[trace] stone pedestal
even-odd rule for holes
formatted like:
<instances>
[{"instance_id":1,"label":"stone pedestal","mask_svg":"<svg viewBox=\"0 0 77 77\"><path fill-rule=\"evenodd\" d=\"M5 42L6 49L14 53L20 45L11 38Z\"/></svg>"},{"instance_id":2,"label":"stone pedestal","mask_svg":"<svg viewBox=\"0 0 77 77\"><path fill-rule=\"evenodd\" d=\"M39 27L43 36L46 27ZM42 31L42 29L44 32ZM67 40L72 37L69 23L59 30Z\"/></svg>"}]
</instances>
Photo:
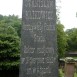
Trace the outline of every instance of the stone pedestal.
<instances>
[{"instance_id":1,"label":"stone pedestal","mask_svg":"<svg viewBox=\"0 0 77 77\"><path fill-rule=\"evenodd\" d=\"M66 63L65 61L65 76L63 77L74 77L74 71L75 73L74 69L75 71L74 65L75 67L75 62L71 61L67 61Z\"/></svg>"}]
</instances>

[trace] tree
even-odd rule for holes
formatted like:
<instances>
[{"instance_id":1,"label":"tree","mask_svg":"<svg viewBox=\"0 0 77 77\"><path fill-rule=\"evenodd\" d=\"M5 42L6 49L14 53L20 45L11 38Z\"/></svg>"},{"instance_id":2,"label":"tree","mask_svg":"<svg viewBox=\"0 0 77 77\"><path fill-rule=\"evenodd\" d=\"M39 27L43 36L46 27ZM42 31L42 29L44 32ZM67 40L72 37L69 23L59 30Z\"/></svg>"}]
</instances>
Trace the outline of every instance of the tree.
<instances>
[{"instance_id":1,"label":"tree","mask_svg":"<svg viewBox=\"0 0 77 77\"><path fill-rule=\"evenodd\" d=\"M61 6L60 5L61 1L59 1L61 0L57 1L56 12L56 20L57 18L56 22L57 26L56 24L57 30L57 40L58 50L58 54L59 58L63 57L65 53L67 48L66 49L67 45L67 37L65 32L64 31L64 25L61 24L60 19L60 15L59 17L60 11Z\"/></svg>"},{"instance_id":2,"label":"tree","mask_svg":"<svg viewBox=\"0 0 77 77\"><path fill-rule=\"evenodd\" d=\"M19 17L14 15L4 16L0 15L0 25L2 22L2 26L4 23L4 26L8 27L9 26L13 27L17 33L20 38L21 35L21 30L20 32L21 28L21 20L22 19L18 18Z\"/></svg>"},{"instance_id":3,"label":"tree","mask_svg":"<svg viewBox=\"0 0 77 77\"><path fill-rule=\"evenodd\" d=\"M77 28L74 28L66 30L66 32L68 39L67 41L68 45L68 51L77 51Z\"/></svg>"},{"instance_id":4,"label":"tree","mask_svg":"<svg viewBox=\"0 0 77 77\"><path fill-rule=\"evenodd\" d=\"M19 38L14 36L15 35L7 35L3 34L5 35L1 34L0 35L0 69L4 70L5 69L9 70L7 69L13 69L13 67L18 67L19 63Z\"/></svg>"},{"instance_id":5,"label":"tree","mask_svg":"<svg viewBox=\"0 0 77 77\"><path fill-rule=\"evenodd\" d=\"M18 18L18 16L12 15L13 16L10 15L6 18L8 18L9 23L16 31L19 37L21 36L21 20L22 19Z\"/></svg>"},{"instance_id":6,"label":"tree","mask_svg":"<svg viewBox=\"0 0 77 77\"><path fill-rule=\"evenodd\" d=\"M65 53L67 45L67 39L66 35L64 31L64 26L60 23L58 23L57 26L57 40L58 50L58 54L59 58L63 57Z\"/></svg>"},{"instance_id":7,"label":"tree","mask_svg":"<svg viewBox=\"0 0 77 77\"><path fill-rule=\"evenodd\" d=\"M3 70L7 70L12 69L10 70L20 68L18 67L19 63L19 57L20 53L19 55L20 51L19 52L20 44L20 40L16 31L12 26L8 26L9 24L5 22L3 21L5 20L1 20L0 23L0 69Z\"/></svg>"}]
</instances>

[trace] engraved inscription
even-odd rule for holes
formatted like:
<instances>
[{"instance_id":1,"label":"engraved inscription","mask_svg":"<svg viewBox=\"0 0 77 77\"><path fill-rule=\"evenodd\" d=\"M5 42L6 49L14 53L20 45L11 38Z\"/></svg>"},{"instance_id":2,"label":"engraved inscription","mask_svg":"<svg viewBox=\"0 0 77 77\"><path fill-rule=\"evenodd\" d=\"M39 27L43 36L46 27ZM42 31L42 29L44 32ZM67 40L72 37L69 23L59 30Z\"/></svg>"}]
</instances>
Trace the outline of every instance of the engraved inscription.
<instances>
[{"instance_id":1,"label":"engraved inscription","mask_svg":"<svg viewBox=\"0 0 77 77\"><path fill-rule=\"evenodd\" d=\"M25 11L26 20L27 19L52 19L52 15L53 11Z\"/></svg>"},{"instance_id":2,"label":"engraved inscription","mask_svg":"<svg viewBox=\"0 0 77 77\"><path fill-rule=\"evenodd\" d=\"M23 64L25 60L25 58L21 58L21 64Z\"/></svg>"},{"instance_id":3,"label":"engraved inscription","mask_svg":"<svg viewBox=\"0 0 77 77\"><path fill-rule=\"evenodd\" d=\"M23 27L23 30L31 30L29 31L38 30L36 31L40 30L41 33L43 30L55 30L55 28L51 21L47 23L44 23L42 27L42 24L43 23L39 22L34 24L30 24L30 23L25 25L24 23Z\"/></svg>"},{"instance_id":4,"label":"engraved inscription","mask_svg":"<svg viewBox=\"0 0 77 77\"><path fill-rule=\"evenodd\" d=\"M34 40L34 42L45 42L45 38L43 36L39 36L35 35Z\"/></svg>"},{"instance_id":5,"label":"engraved inscription","mask_svg":"<svg viewBox=\"0 0 77 77\"><path fill-rule=\"evenodd\" d=\"M37 53L45 53L54 54L54 48L53 47L49 47L45 48L47 47L43 47L41 48L37 48ZM24 46L24 53L34 53L35 49L36 48L28 47Z\"/></svg>"},{"instance_id":6,"label":"engraved inscription","mask_svg":"<svg viewBox=\"0 0 77 77\"><path fill-rule=\"evenodd\" d=\"M48 1L42 0L26 0L25 8L26 7L41 7L39 8L46 7L44 8L48 7L46 8L52 7L53 3L53 1L51 0L46 0Z\"/></svg>"},{"instance_id":7,"label":"engraved inscription","mask_svg":"<svg viewBox=\"0 0 77 77\"><path fill-rule=\"evenodd\" d=\"M56 44L56 36L55 32L56 28L55 27L56 22L55 18L56 20L55 5L55 0L23 0L23 6L22 25L23 23L22 30L22 40L21 38L22 43L22 47L21 62L21 72L20 77L56 77L58 76L57 71L58 70L54 68L58 65L57 63Z\"/></svg>"},{"instance_id":8,"label":"engraved inscription","mask_svg":"<svg viewBox=\"0 0 77 77\"><path fill-rule=\"evenodd\" d=\"M28 68L27 70L27 74L33 74L38 73L42 74L42 75L47 73L50 74L51 73L51 69L49 67L47 68L36 68L38 69L34 68Z\"/></svg>"},{"instance_id":9,"label":"engraved inscription","mask_svg":"<svg viewBox=\"0 0 77 77\"><path fill-rule=\"evenodd\" d=\"M29 54L34 53L35 48L28 47L24 46L24 53L31 53Z\"/></svg>"},{"instance_id":10,"label":"engraved inscription","mask_svg":"<svg viewBox=\"0 0 77 77\"><path fill-rule=\"evenodd\" d=\"M40 63L44 64L49 63L50 64L54 63L55 59L54 57L51 57L39 58L27 57L24 59L26 60L26 64L30 63L31 64L35 64L37 62L38 65Z\"/></svg>"}]
</instances>

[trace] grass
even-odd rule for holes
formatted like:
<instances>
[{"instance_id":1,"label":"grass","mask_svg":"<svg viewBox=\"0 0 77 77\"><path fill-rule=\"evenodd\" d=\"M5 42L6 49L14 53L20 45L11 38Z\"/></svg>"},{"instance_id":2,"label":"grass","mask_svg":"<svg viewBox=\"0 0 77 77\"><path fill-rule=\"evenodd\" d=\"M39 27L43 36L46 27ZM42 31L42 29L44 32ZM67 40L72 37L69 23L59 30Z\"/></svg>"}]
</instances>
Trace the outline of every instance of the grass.
<instances>
[{"instance_id":1,"label":"grass","mask_svg":"<svg viewBox=\"0 0 77 77\"><path fill-rule=\"evenodd\" d=\"M63 77L64 76L64 72L63 74L62 69L59 69L60 77Z\"/></svg>"},{"instance_id":2,"label":"grass","mask_svg":"<svg viewBox=\"0 0 77 77\"><path fill-rule=\"evenodd\" d=\"M75 72L74 77L77 77L77 73L76 74Z\"/></svg>"}]
</instances>

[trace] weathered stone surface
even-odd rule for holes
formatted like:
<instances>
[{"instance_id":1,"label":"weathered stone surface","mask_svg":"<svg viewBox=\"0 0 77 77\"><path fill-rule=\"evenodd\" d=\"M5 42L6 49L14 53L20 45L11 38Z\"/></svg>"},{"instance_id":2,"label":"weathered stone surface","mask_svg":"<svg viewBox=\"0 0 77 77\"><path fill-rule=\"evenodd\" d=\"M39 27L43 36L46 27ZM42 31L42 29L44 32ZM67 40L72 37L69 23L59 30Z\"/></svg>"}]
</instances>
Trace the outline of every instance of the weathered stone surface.
<instances>
[{"instance_id":1,"label":"weathered stone surface","mask_svg":"<svg viewBox=\"0 0 77 77\"><path fill-rule=\"evenodd\" d=\"M21 60L20 73L20 77L58 77L58 68L57 57L57 53L56 36L56 30L55 26L56 22L56 13L55 4L55 0L23 0L23 7L22 22L23 26L22 27L22 37L21 42L22 40L21 55Z\"/></svg>"}]
</instances>

